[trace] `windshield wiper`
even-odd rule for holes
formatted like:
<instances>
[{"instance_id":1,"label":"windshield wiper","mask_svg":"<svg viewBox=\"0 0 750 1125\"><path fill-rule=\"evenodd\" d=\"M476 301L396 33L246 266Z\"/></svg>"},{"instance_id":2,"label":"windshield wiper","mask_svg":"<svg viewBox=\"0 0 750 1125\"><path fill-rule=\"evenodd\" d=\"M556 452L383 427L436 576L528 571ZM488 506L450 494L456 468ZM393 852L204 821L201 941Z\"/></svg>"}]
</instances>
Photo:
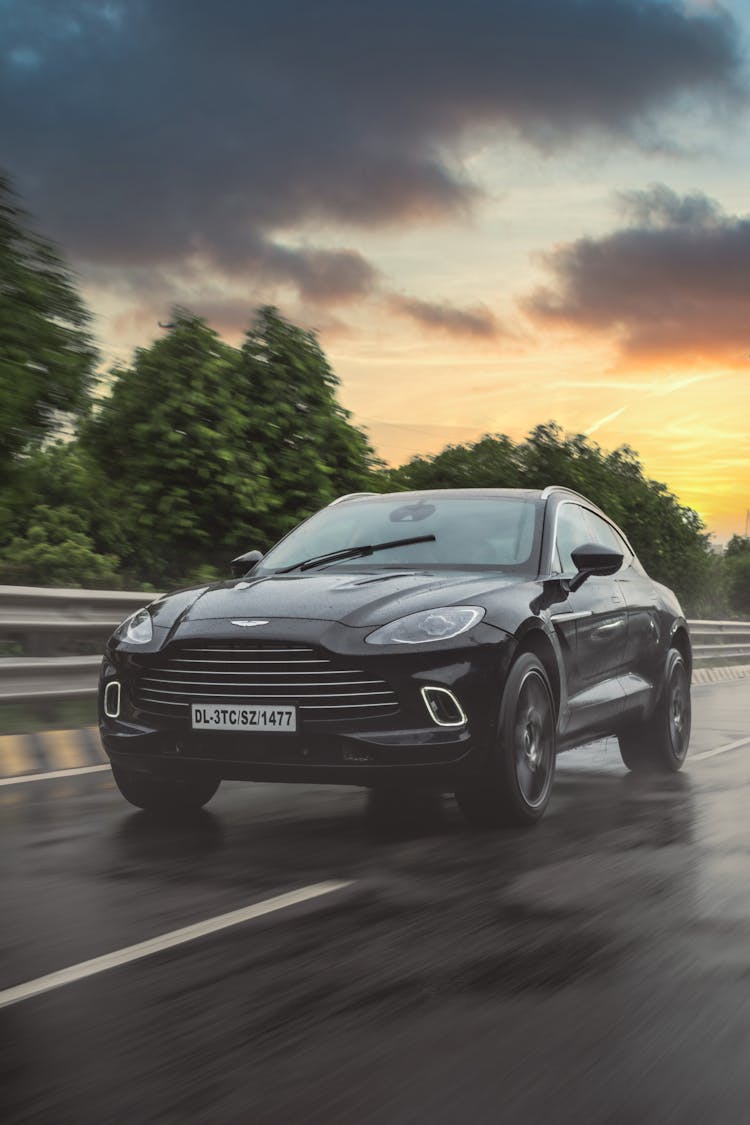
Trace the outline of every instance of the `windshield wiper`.
<instances>
[{"instance_id":1,"label":"windshield wiper","mask_svg":"<svg viewBox=\"0 0 750 1125\"><path fill-rule=\"evenodd\" d=\"M331 562L345 560L351 558L366 556L378 551L425 542L435 541L437 537L433 534L423 535L423 536L407 538L374 544L355 546L317 556L275 571L276 574L284 574L296 570L304 571Z\"/></svg>"}]
</instances>

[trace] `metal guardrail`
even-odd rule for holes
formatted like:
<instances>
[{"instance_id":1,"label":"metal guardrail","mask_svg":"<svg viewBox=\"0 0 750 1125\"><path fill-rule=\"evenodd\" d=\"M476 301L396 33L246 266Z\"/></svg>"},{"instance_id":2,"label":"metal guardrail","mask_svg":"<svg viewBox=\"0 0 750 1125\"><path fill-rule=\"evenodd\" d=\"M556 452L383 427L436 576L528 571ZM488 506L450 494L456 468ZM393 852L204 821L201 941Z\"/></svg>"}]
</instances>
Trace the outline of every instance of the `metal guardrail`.
<instances>
[{"instance_id":1,"label":"metal guardrail","mask_svg":"<svg viewBox=\"0 0 750 1125\"><path fill-rule=\"evenodd\" d=\"M729 663L744 663L750 661L750 622L697 620L689 620L694 662L694 667L704 667Z\"/></svg>"},{"instance_id":2,"label":"metal guardrail","mask_svg":"<svg viewBox=\"0 0 750 1125\"><path fill-rule=\"evenodd\" d=\"M89 697L96 692L98 670L105 641L123 619L159 595L154 593L134 591L109 591L0 585L0 641L5 649L18 649L22 655L0 656L0 703L37 701L43 703ZM60 650L72 646L92 650L90 654L61 655Z\"/></svg>"},{"instance_id":3,"label":"metal guardrail","mask_svg":"<svg viewBox=\"0 0 750 1125\"><path fill-rule=\"evenodd\" d=\"M130 613L158 597L156 593L0 586L0 641L20 647L24 655L0 656L0 703L38 701L44 703L92 696L96 690L98 668L104 643L115 627ZM695 667L703 667L750 662L750 622L690 620ZM92 655L58 655L63 640L79 639L96 650Z\"/></svg>"}]
</instances>

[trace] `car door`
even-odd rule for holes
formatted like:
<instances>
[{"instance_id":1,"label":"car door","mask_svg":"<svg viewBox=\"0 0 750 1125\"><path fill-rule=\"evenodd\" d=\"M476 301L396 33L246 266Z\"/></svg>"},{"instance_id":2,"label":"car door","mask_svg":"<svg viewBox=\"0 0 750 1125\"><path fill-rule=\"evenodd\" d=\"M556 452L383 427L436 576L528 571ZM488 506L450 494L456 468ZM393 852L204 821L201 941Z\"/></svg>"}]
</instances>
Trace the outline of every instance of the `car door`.
<instances>
[{"instance_id":1,"label":"car door","mask_svg":"<svg viewBox=\"0 0 750 1125\"><path fill-rule=\"evenodd\" d=\"M620 678L626 669L628 624L626 599L615 576L591 576L549 615L553 624L572 651L572 673L569 677L568 692L569 718L565 728L568 734L589 735L609 728L622 710L624 691ZM585 543L601 542L600 534L589 509L567 500L558 507L555 540L554 564L562 575L571 578L576 572L571 553Z\"/></svg>"},{"instance_id":2,"label":"car door","mask_svg":"<svg viewBox=\"0 0 750 1125\"><path fill-rule=\"evenodd\" d=\"M645 572L619 530L591 513L591 517L601 526L602 541L623 553L623 564L616 576L616 581L625 598L628 622L625 662L621 675L625 696L625 710L636 712L649 705L655 684L659 682L662 663L665 638L661 636L660 618L656 608L656 594L653 582Z\"/></svg>"}]
</instances>

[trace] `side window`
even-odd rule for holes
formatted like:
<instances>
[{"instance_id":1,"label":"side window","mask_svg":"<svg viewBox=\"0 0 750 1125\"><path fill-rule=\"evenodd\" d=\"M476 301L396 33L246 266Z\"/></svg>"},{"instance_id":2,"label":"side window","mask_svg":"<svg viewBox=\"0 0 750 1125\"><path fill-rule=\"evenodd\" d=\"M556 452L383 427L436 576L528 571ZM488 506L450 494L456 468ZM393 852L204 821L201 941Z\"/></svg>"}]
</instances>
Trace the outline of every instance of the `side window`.
<instances>
[{"instance_id":1,"label":"side window","mask_svg":"<svg viewBox=\"0 0 750 1125\"><path fill-rule=\"evenodd\" d=\"M555 566L559 565L560 573L565 574L575 572L576 568L571 557L572 551L584 544L591 541L592 537L590 526L588 520L589 513L578 505L571 503L565 503L558 509L555 551L553 558Z\"/></svg>"},{"instance_id":2,"label":"side window","mask_svg":"<svg viewBox=\"0 0 750 1125\"><path fill-rule=\"evenodd\" d=\"M593 512L586 512L593 537L592 541L606 546L623 554L623 567L627 567L632 562L632 555L626 544L614 529L608 523Z\"/></svg>"}]
</instances>

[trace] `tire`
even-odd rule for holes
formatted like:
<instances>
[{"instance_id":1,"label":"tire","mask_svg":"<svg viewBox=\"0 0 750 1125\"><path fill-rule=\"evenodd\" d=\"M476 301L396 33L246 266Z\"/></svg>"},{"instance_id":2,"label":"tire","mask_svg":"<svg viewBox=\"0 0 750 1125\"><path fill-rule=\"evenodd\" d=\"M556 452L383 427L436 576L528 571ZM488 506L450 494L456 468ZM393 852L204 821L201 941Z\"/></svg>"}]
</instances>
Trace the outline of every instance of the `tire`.
<instances>
[{"instance_id":1,"label":"tire","mask_svg":"<svg viewBox=\"0 0 750 1125\"><path fill-rule=\"evenodd\" d=\"M483 828L533 825L542 817L549 801L554 777L556 754L556 721L553 697L546 671L537 657L530 653L523 653L511 668L502 698L496 737L490 762L481 778L456 788L456 799L466 819L472 826Z\"/></svg>"},{"instance_id":2,"label":"tire","mask_svg":"<svg viewBox=\"0 0 750 1125\"><path fill-rule=\"evenodd\" d=\"M668 653L661 692L655 709L648 719L624 728L618 736L622 761L632 772L670 774L681 769L688 751L691 723L690 679L684 659L677 649L671 648Z\"/></svg>"},{"instance_id":3,"label":"tire","mask_svg":"<svg viewBox=\"0 0 750 1125\"><path fill-rule=\"evenodd\" d=\"M211 799L219 787L220 780L210 777L170 778L129 770L113 764L112 769L115 781L123 797L134 806L149 812L175 816L197 811Z\"/></svg>"}]
</instances>

